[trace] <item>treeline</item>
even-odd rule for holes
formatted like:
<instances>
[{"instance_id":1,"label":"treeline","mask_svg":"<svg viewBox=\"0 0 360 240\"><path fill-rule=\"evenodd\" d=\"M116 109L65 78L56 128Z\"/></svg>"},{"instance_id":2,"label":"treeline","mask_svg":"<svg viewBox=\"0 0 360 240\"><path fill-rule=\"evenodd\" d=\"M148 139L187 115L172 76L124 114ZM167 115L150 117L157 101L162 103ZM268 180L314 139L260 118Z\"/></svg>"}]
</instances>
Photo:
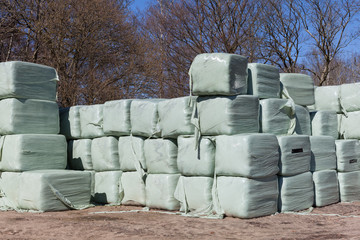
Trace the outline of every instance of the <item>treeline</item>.
<instances>
[{"instance_id":1,"label":"treeline","mask_svg":"<svg viewBox=\"0 0 360 240\"><path fill-rule=\"evenodd\" d=\"M110 99L156 97L176 97L188 95L188 69L193 59L197 54L207 52L227 52L248 56L250 62L261 62L278 66L282 72L305 72L311 75L318 86L360 81L360 59L359 46L350 47L359 37L360 32L359 23L360 0L342 0L152 0L143 12L131 11L131 0L0 0L0 61L20 60L44 64L56 68L61 80L59 87L59 105L64 106L101 103ZM345 49L353 53L348 55Z\"/></svg>"}]
</instances>

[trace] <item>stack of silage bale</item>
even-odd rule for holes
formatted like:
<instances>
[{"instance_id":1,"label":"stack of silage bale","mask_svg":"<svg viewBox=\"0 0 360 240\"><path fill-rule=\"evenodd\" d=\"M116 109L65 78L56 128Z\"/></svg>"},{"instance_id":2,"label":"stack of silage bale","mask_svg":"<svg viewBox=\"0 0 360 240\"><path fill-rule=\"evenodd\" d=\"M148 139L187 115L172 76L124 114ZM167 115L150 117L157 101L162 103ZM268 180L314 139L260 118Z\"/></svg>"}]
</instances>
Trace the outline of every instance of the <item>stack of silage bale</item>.
<instances>
[{"instance_id":1,"label":"stack of silage bale","mask_svg":"<svg viewBox=\"0 0 360 240\"><path fill-rule=\"evenodd\" d=\"M79 172L65 170L66 164L67 147L65 137L59 134L59 114L56 99L56 89L58 77L55 69L41 65L16 61L0 63L0 108L2 112L0 117L1 151L0 172L2 170L0 186L2 194L1 203L3 208L47 211L72 209L88 205L90 201L90 175Z\"/></svg>"}]
</instances>

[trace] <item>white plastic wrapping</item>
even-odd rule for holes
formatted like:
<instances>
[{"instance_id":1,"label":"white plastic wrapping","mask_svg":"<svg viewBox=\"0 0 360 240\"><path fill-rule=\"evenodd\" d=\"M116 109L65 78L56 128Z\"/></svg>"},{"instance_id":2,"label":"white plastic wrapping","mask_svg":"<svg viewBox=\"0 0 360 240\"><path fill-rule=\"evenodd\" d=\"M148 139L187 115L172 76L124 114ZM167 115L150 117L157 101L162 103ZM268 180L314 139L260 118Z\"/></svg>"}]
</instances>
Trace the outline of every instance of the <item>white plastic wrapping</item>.
<instances>
[{"instance_id":1,"label":"white plastic wrapping","mask_svg":"<svg viewBox=\"0 0 360 240\"><path fill-rule=\"evenodd\" d=\"M341 119L341 132L345 140L346 139L360 139L360 131L359 127L360 117L360 111L355 111L357 112L351 112L347 113L347 117L345 114Z\"/></svg>"},{"instance_id":2,"label":"white plastic wrapping","mask_svg":"<svg viewBox=\"0 0 360 240\"><path fill-rule=\"evenodd\" d=\"M9 98L37 99L52 101L56 101L56 93L57 83L59 80L57 72L54 68L38 64L18 61L12 61L8 62L4 62L0 63L0 81L2 84L0 90L0 99Z\"/></svg>"},{"instance_id":3,"label":"white plastic wrapping","mask_svg":"<svg viewBox=\"0 0 360 240\"><path fill-rule=\"evenodd\" d=\"M68 142L68 161L70 169L79 170L92 170L93 168L92 160L91 155L91 144L92 140L90 139L80 139L78 140L72 140Z\"/></svg>"},{"instance_id":4,"label":"white plastic wrapping","mask_svg":"<svg viewBox=\"0 0 360 240\"><path fill-rule=\"evenodd\" d=\"M130 136L126 137L119 137L118 148L120 164L120 169L123 171L138 171L142 169L146 169L146 163L144 151L144 138L140 137Z\"/></svg>"},{"instance_id":5,"label":"white plastic wrapping","mask_svg":"<svg viewBox=\"0 0 360 240\"><path fill-rule=\"evenodd\" d=\"M296 105L295 108L296 117L296 122L295 133L301 135L311 135L311 123L310 114L307 108L299 105Z\"/></svg>"},{"instance_id":6,"label":"white plastic wrapping","mask_svg":"<svg viewBox=\"0 0 360 240\"><path fill-rule=\"evenodd\" d=\"M95 175L95 188L94 201L98 203L107 204L117 205L120 204L121 199L120 194L120 183L121 179L122 171L108 171L104 172L96 172Z\"/></svg>"},{"instance_id":7,"label":"white plastic wrapping","mask_svg":"<svg viewBox=\"0 0 360 240\"><path fill-rule=\"evenodd\" d=\"M312 176L311 172L306 172L293 176L279 176L279 204L278 206L279 212L298 211L302 210L307 209L313 206L314 200L314 190Z\"/></svg>"},{"instance_id":8,"label":"white plastic wrapping","mask_svg":"<svg viewBox=\"0 0 360 240\"><path fill-rule=\"evenodd\" d=\"M19 193L21 174L20 172L3 172L1 173L0 182L0 189L1 193L0 202L0 208L1 210L14 209L18 209L19 207Z\"/></svg>"},{"instance_id":9,"label":"white plastic wrapping","mask_svg":"<svg viewBox=\"0 0 360 240\"><path fill-rule=\"evenodd\" d=\"M232 135L242 133L255 133L259 132L259 102L257 97L246 95L237 95L239 96L225 97L199 97L197 105L198 114L197 115L199 121L200 129L202 135Z\"/></svg>"},{"instance_id":10,"label":"white plastic wrapping","mask_svg":"<svg viewBox=\"0 0 360 240\"><path fill-rule=\"evenodd\" d=\"M118 141L116 137L112 137L110 136L108 137L104 137L93 139L91 145L91 154L93 166L94 171L111 171L118 170L120 169L120 165L118 151Z\"/></svg>"},{"instance_id":11,"label":"white plastic wrapping","mask_svg":"<svg viewBox=\"0 0 360 240\"><path fill-rule=\"evenodd\" d=\"M338 172L338 178L340 194L340 198L341 202L347 202L360 201L360 171L355 171L353 172Z\"/></svg>"},{"instance_id":12,"label":"white plastic wrapping","mask_svg":"<svg viewBox=\"0 0 360 240\"><path fill-rule=\"evenodd\" d=\"M335 144L336 144L337 167L338 172L345 172L356 171L360 170L360 145L358 140L336 140Z\"/></svg>"},{"instance_id":13,"label":"white plastic wrapping","mask_svg":"<svg viewBox=\"0 0 360 240\"><path fill-rule=\"evenodd\" d=\"M164 101L163 99L143 99L141 100L133 100L131 104L131 109L130 113L131 125L132 129L131 130L132 134L136 136L153 137L159 137L160 135L159 119L158 112L158 106L159 102Z\"/></svg>"},{"instance_id":14,"label":"white plastic wrapping","mask_svg":"<svg viewBox=\"0 0 360 240\"><path fill-rule=\"evenodd\" d=\"M123 99L121 100L108 101L104 103L103 112L103 129L105 135L117 136L130 135L131 130L130 113L131 99Z\"/></svg>"},{"instance_id":15,"label":"white plastic wrapping","mask_svg":"<svg viewBox=\"0 0 360 240\"><path fill-rule=\"evenodd\" d=\"M61 135L45 134L21 134L17 135L8 135L0 137L0 144L1 148L0 157L0 171L25 171L45 169L65 169L67 164L67 145L65 137Z\"/></svg>"},{"instance_id":16,"label":"white plastic wrapping","mask_svg":"<svg viewBox=\"0 0 360 240\"><path fill-rule=\"evenodd\" d=\"M149 174L146 180L146 207L153 208L169 210L180 210L180 205L179 201L175 199L174 194L178 181L180 174Z\"/></svg>"},{"instance_id":17,"label":"white plastic wrapping","mask_svg":"<svg viewBox=\"0 0 360 240\"><path fill-rule=\"evenodd\" d=\"M286 134L290 135L294 133L296 125L295 105L292 100L278 99L264 99L260 101L260 107L261 111L260 118L261 128L261 132L266 133L270 133L280 135Z\"/></svg>"},{"instance_id":18,"label":"white plastic wrapping","mask_svg":"<svg viewBox=\"0 0 360 240\"><path fill-rule=\"evenodd\" d=\"M340 100L341 106L344 112L347 112L360 111L360 103L359 94L358 96L360 89L360 83L351 83L349 84L342 84L340 87Z\"/></svg>"},{"instance_id":19,"label":"white plastic wrapping","mask_svg":"<svg viewBox=\"0 0 360 240\"><path fill-rule=\"evenodd\" d=\"M126 205L136 205L145 206L146 204L145 186L145 182L143 180L141 175L137 172L123 172L121 178L120 187L120 191L119 189L121 200L121 204Z\"/></svg>"},{"instance_id":20,"label":"white plastic wrapping","mask_svg":"<svg viewBox=\"0 0 360 240\"><path fill-rule=\"evenodd\" d=\"M191 122L191 118L194 106L196 102L196 97L182 97L178 98L168 99L163 101L158 104L159 122L159 126L161 130L161 136L165 138L176 138L180 135L189 135L194 134L194 126Z\"/></svg>"},{"instance_id":21,"label":"white plastic wrapping","mask_svg":"<svg viewBox=\"0 0 360 240\"><path fill-rule=\"evenodd\" d=\"M81 137L82 138L93 138L100 137L104 136L103 127L103 104L98 104L96 105L82 106L79 110L80 119Z\"/></svg>"},{"instance_id":22,"label":"white plastic wrapping","mask_svg":"<svg viewBox=\"0 0 360 240\"><path fill-rule=\"evenodd\" d=\"M217 187L220 206L227 216L230 216L242 218L251 218L270 215L277 212L278 188L277 175L265 178L251 179L240 177L217 177Z\"/></svg>"},{"instance_id":23,"label":"white plastic wrapping","mask_svg":"<svg viewBox=\"0 0 360 240\"><path fill-rule=\"evenodd\" d=\"M79 109L83 106L72 106L72 107L60 109L60 134L64 135L68 139L77 139L81 138L80 116L80 114Z\"/></svg>"},{"instance_id":24,"label":"white plastic wrapping","mask_svg":"<svg viewBox=\"0 0 360 240\"><path fill-rule=\"evenodd\" d=\"M286 176L290 176L306 172L310 170L311 150L309 136L301 135L293 135L291 136L279 136L278 140L280 152L279 170L279 175Z\"/></svg>"},{"instance_id":25,"label":"white plastic wrapping","mask_svg":"<svg viewBox=\"0 0 360 240\"><path fill-rule=\"evenodd\" d=\"M338 120L337 115L335 111L316 111L310 113L312 130L312 135L315 136L320 136L322 135L327 136L331 136L336 139L338 138Z\"/></svg>"},{"instance_id":26,"label":"white plastic wrapping","mask_svg":"<svg viewBox=\"0 0 360 240\"><path fill-rule=\"evenodd\" d=\"M271 176L277 174L279 170L278 163L279 159L278 142L276 136L271 134L250 134L227 136L225 135L216 137L215 169L217 176L235 176L253 178L258 178Z\"/></svg>"},{"instance_id":27,"label":"white plastic wrapping","mask_svg":"<svg viewBox=\"0 0 360 240\"><path fill-rule=\"evenodd\" d=\"M170 139L164 139L149 139L145 140L144 145L144 150L147 168L147 172L151 174L170 174L179 173L177 165L177 153L178 149L177 147L176 140Z\"/></svg>"},{"instance_id":28,"label":"white plastic wrapping","mask_svg":"<svg viewBox=\"0 0 360 240\"><path fill-rule=\"evenodd\" d=\"M248 94L257 96L262 99L267 98L279 98L280 94L280 80L279 69L276 67L271 65L258 63L248 63Z\"/></svg>"},{"instance_id":29,"label":"white plastic wrapping","mask_svg":"<svg viewBox=\"0 0 360 240\"><path fill-rule=\"evenodd\" d=\"M297 104L304 106L312 105L315 104L314 89L314 83L310 76L304 74L296 73L280 73L280 81L282 85L282 98L287 98L285 99L291 98Z\"/></svg>"},{"instance_id":30,"label":"white plastic wrapping","mask_svg":"<svg viewBox=\"0 0 360 240\"><path fill-rule=\"evenodd\" d=\"M333 137L327 136L310 136L311 152L311 154L310 171L314 172L315 171L328 170L332 170L336 169L336 161L337 163L336 154L335 140Z\"/></svg>"},{"instance_id":31,"label":"white plastic wrapping","mask_svg":"<svg viewBox=\"0 0 360 240\"><path fill-rule=\"evenodd\" d=\"M246 57L240 55L224 53L204 53L196 56L192 63L189 71L191 91L193 95L228 95L247 94L247 81L248 73L247 68L248 62Z\"/></svg>"},{"instance_id":32,"label":"white plastic wrapping","mask_svg":"<svg viewBox=\"0 0 360 240\"><path fill-rule=\"evenodd\" d=\"M339 188L336 170L324 170L322 171L317 171L313 173L313 178L315 194L315 201L314 205L318 207L320 207L332 204L339 202Z\"/></svg>"},{"instance_id":33,"label":"white plastic wrapping","mask_svg":"<svg viewBox=\"0 0 360 240\"><path fill-rule=\"evenodd\" d=\"M59 134L59 112L58 107L56 102L42 100L26 99L22 99L8 98L0 101L0 135L21 134Z\"/></svg>"},{"instance_id":34,"label":"white plastic wrapping","mask_svg":"<svg viewBox=\"0 0 360 240\"><path fill-rule=\"evenodd\" d=\"M194 148L196 139L192 136L179 136L177 141L178 145L177 166L182 175L189 176L205 176L212 177L214 176L215 162L215 139L210 137L201 137L198 148Z\"/></svg>"},{"instance_id":35,"label":"white plastic wrapping","mask_svg":"<svg viewBox=\"0 0 360 240\"><path fill-rule=\"evenodd\" d=\"M334 111L338 113L341 113L340 99L340 86L336 85L337 86L324 86L316 87L315 90L315 101L316 109L319 110L323 110Z\"/></svg>"}]
</instances>

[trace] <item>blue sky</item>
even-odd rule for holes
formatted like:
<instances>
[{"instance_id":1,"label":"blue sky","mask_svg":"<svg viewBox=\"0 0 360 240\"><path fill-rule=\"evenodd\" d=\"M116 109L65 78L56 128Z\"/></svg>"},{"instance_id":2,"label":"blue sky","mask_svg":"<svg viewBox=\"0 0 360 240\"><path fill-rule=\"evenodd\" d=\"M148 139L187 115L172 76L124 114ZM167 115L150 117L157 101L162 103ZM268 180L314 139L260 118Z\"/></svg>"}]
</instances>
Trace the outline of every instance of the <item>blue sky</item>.
<instances>
[{"instance_id":1,"label":"blue sky","mask_svg":"<svg viewBox=\"0 0 360 240\"><path fill-rule=\"evenodd\" d=\"M153 0L134 0L131 6L133 10L140 9L138 10L142 10L147 6L148 2L150 2Z\"/></svg>"}]
</instances>

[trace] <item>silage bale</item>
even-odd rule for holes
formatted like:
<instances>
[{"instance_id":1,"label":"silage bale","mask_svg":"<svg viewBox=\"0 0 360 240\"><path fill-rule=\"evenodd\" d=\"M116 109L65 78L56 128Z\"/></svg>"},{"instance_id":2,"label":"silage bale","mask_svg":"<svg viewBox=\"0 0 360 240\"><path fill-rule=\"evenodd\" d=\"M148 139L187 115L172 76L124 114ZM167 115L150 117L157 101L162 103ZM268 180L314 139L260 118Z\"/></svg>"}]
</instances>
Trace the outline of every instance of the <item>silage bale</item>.
<instances>
[{"instance_id":1,"label":"silage bale","mask_svg":"<svg viewBox=\"0 0 360 240\"><path fill-rule=\"evenodd\" d=\"M313 178L315 194L315 200L314 204L316 207L320 207L332 204L339 202L339 188L336 170L323 170L321 171L317 171L313 173Z\"/></svg>"},{"instance_id":2,"label":"silage bale","mask_svg":"<svg viewBox=\"0 0 360 240\"><path fill-rule=\"evenodd\" d=\"M314 90L314 83L310 76L304 74L296 73L280 73L280 80L282 88L282 92L281 94L282 98L288 99L292 99L296 104L304 106L312 105L315 103Z\"/></svg>"},{"instance_id":3,"label":"silage bale","mask_svg":"<svg viewBox=\"0 0 360 240\"><path fill-rule=\"evenodd\" d=\"M0 182L0 188L2 195L1 193L0 200L0 209L3 210L14 209L18 209L19 207L19 193L21 176L21 172L3 172L1 173Z\"/></svg>"},{"instance_id":4,"label":"silage bale","mask_svg":"<svg viewBox=\"0 0 360 240\"><path fill-rule=\"evenodd\" d=\"M335 170L336 168L336 151L335 140L333 137L327 136L310 136L311 151L311 155L310 170L312 172L324 170Z\"/></svg>"},{"instance_id":5,"label":"silage bale","mask_svg":"<svg viewBox=\"0 0 360 240\"><path fill-rule=\"evenodd\" d=\"M92 160L91 155L91 146L92 140L90 139L80 139L78 140L72 140L68 142L68 161L70 169L77 170L92 170L93 168Z\"/></svg>"},{"instance_id":6,"label":"silage bale","mask_svg":"<svg viewBox=\"0 0 360 240\"><path fill-rule=\"evenodd\" d=\"M341 202L347 202L360 201L360 171L354 171L352 172L338 172L338 177L340 194L340 198Z\"/></svg>"},{"instance_id":7,"label":"silage bale","mask_svg":"<svg viewBox=\"0 0 360 240\"><path fill-rule=\"evenodd\" d=\"M248 63L248 94L252 95L257 96L261 99L268 98L279 98L280 94L280 80L279 69L276 67L271 65L259 63Z\"/></svg>"},{"instance_id":8,"label":"silage bale","mask_svg":"<svg viewBox=\"0 0 360 240\"><path fill-rule=\"evenodd\" d=\"M340 100L341 106L344 112L349 112L360 111L360 102L358 94L360 90L360 83L351 83L347 84L342 84L340 87Z\"/></svg>"},{"instance_id":9,"label":"silage bale","mask_svg":"<svg viewBox=\"0 0 360 240\"><path fill-rule=\"evenodd\" d=\"M121 100L108 101L104 103L103 114L103 129L105 135L118 136L130 135L131 129L130 112L130 108L132 100L130 99L123 99Z\"/></svg>"},{"instance_id":10,"label":"silage bale","mask_svg":"<svg viewBox=\"0 0 360 240\"><path fill-rule=\"evenodd\" d=\"M118 148L120 164L120 169L123 171L138 171L141 169L145 170L147 167L146 168L146 163L144 151L144 140L146 140L142 137L128 136L126 137L120 137L118 141Z\"/></svg>"},{"instance_id":11,"label":"silage bale","mask_svg":"<svg viewBox=\"0 0 360 240\"><path fill-rule=\"evenodd\" d=\"M335 111L316 111L310 113L312 132L311 136L331 136L336 139L338 139L338 122L337 115Z\"/></svg>"},{"instance_id":12,"label":"silage bale","mask_svg":"<svg viewBox=\"0 0 360 240\"><path fill-rule=\"evenodd\" d=\"M134 171L135 172L123 172L121 176L120 187L119 191L122 205L136 205L145 206L146 204L145 187L145 183L142 177L138 172Z\"/></svg>"},{"instance_id":13,"label":"silage bale","mask_svg":"<svg viewBox=\"0 0 360 240\"><path fill-rule=\"evenodd\" d=\"M358 126L359 126L360 118L360 111L355 111L357 112L350 112L345 115L341 118L341 132L345 140L346 139L360 139L360 130Z\"/></svg>"},{"instance_id":14,"label":"silage bale","mask_svg":"<svg viewBox=\"0 0 360 240\"><path fill-rule=\"evenodd\" d=\"M102 137L104 136L103 127L103 104L98 104L96 105L82 106L79 110L80 119L81 137L82 138L91 138Z\"/></svg>"},{"instance_id":15,"label":"silage bale","mask_svg":"<svg viewBox=\"0 0 360 240\"><path fill-rule=\"evenodd\" d=\"M299 105L295 105L295 114L296 122L295 133L301 135L311 135L311 121L310 114L307 108Z\"/></svg>"},{"instance_id":16,"label":"silage bale","mask_svg":"<svg viewBox=\"0 0 360 240\"><path fill-rule=\"evenodd\" d=\"M105 137L97 138L93 139L91 145L91 154L92 158L93 168L96 171L110 171L119 170L120 168L119 158L118 151L118 139L115 137L108 136L110 137Z\"/></svg>"},{"instance_id":17,"label":"silage bale","mask_svg":"<svg viewBox=\"0 0 360 240\"><path fill-rule=\"evenodd\" d=\"M350 140L336 140L335 144L336 144L337 167L338 172L347 172L356 171L360 170L360 145L358 140L352 140L348 139Z\"/></svg>"},{"instance_id":18,"label":"silage bale","mask_svg":"<svg viewBox=\"0 0 360 240\"><path fill-rule=\"evenodd\" d=\"M120 195L120 183L121 179L122 171L107 171L103 172L96 172L95 175L95 183L94 196L94 200L96 203L107 204L119 205L121 200Z\"/></svg>"},{"instance_id":19,"label":"silage bale","mask_svg":"<svg viewBox=\"0 0 360 240\"><path fill-rule=\"evenodd\" d=\"M316 108L317 110L334 111L338 113L341 113L340 96L340 86L335 85L337 86L320 86L315 88L315 102Z\"/></svg>"},{"instance_id":20,"label":"silage bale","mask_svg":"<svg viewBox=\"0 0 360 240\"><path fill-rule=\"evenodd\" d=\"M64 135L68 139L77 139L81 138L80 116L80 114L79 110L83 106L71 106L73 107L65 108L61 108L60 111L60 134Z\"/></svg>"}]
</instances>

